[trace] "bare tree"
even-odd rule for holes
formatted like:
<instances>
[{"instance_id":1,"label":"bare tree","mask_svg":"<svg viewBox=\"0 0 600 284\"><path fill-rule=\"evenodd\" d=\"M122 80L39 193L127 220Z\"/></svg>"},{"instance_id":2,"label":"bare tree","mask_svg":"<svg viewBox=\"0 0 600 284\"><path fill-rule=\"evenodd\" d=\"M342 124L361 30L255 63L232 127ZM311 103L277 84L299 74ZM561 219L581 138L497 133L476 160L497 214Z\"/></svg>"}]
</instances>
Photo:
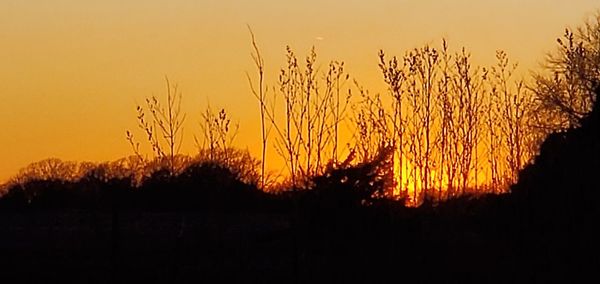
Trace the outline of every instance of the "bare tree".
<instances>
[{"instance_id":1,"label":"bare tree","mask_svg":"<svg viewBox=\"0 0 600 284\"><path fill-rule=\"evenodd\" d=\"M381 178L383 191L381 197L401 199L407 196L402 193L394 196L394 190L402 180L397 180L397 173L394 172L394 158L397 142L392 139L394 132L392 122L393 117L390 113L379 94L371 95L369 91L361 85L355 79L354 83L359 93L358 98L361 100L356 104L352 105L352 109L354 113L353 120L355 127L353 137L355 146L346 160L353 160L356 155L358 164L370 163L379 160L385 156L385 158L379 166L381 167L379 170Z\"/></svg>"},{"instance_id":2,"label":"bare tree","mask_svg":"<svg viewBox=\"0 0 600 284\"><path fill-rule=\"evenodd\" d=\"M353 105L355 130L354 136L355 148L355 152L360 162L366 162L374 158L378 151L382 147L395 144L390 137L394 134L390 130L390 125L388 112L379 94L371 95L369 91L355 81L355 85L358 90L360 101L355 105Z\"/></svg>"},{"instance_id":3,"label":"bare tree","mask_svg":"<svg viewBox=\"0 0 600 284\"><path fill-rule=\"evenodd\" d=\"M209 104L201 115L202 119L200 126L203 135L203 139L194 138L200 153L206 148L208 151L208 160L217 161L227 166L229 165L229 149L233 149L233 143L238 133L239 127L238 123L232 123L225 109L221 109L218 113L215 113Z\"/></svg>"},{"instance_id":4,"label":"bare tree","mask_svg":"<svg viewBox=\"0 0 600 284\"><path fill-rule=\"evenodd\" d=\"M391 138L394 144L394 155L397 162L397 172L398 192L402 194L406 194L402 183L404 176L404 160L405 156L404 151L404 142L403 138L405 134L403 111L403 84L406 79L405 76L404 66L399 64L397 57L393 56L389 61L386 62L384 50L379 50L379 67L382 73L388 89L388 93L392 98L392 124L393 130Z\"/></svg>"},{"instance_id":5,"label":"bare tree","mask_svg":"<svg viewBox=\"0 0 600 284\"><path fill-rule=\"evenodd\" d=\"M175 159L180 150L183 139L183 125L185 121L186 114L181 111L181 104L182 94L178 90L178 86L170 83L168 78L165 77L167 92L166 104L162 105L159 99L155 96L146 99L146 108L137 105L138 118L138 127L144 131L147 136L147 140L151 147L156 159L166 160L168 169L171 175L175 174L178 170ZM135 141L132 131L126 131L126 137L132 147L134 152L137 156L142 157L139 148L139 143ZM146 112L150 112L150 120L147 119Z\"/></svg>"},{"instance_id":6,"label":"bare tree","mask_svg":"<svg viewBox=\"0 0 600 284\"><path fill-rule=\"evenodd\" d=\"M251 55L258 73L258 82L256 87L248 73L247 76L252 93L259 102L261 126L261 180L260 187L264 189L265 187L265 173L268 137L268 133L269 131L267 123L267 95L266 97L267 88L264 84L264 77L265 67L264 60L262 57L252 29L248 25L248 29L251 36L251 42L253 50Z\"/></svg>"},{"instance_id":7,"label":"bare tree","mask_svg":"<svg viewBox=\"0 0 600 284\"><path fill-rule=\"evenodd\" d=\"M478 159L477 154L480 136L480 119L482 116L482 100L484 92L484 87L483 83L486 78L486 70L471 66L470 54L463 48L462 51L456 54L454 60L455 75L453 79L452 87L454 103L457 107L455 113L455 123L456 139L453 146L458 158L458 168L459 174L456 180L461 189L464 194L468 188L471 177L477 178L477 168ZM448 193L452 195L453 191Z\"/></svg>"},{"instance_id":8,"label":"bare tree","mask_svg":"<svg viewBox=\"0 0 600 284\"><path fill-rule=\"evenodd\" d=\"M426 45L422 48L413 50L404 57L408 67L407 80L407 92L409 105L411 112L409 121L410 125L410 152L415 170L413 176L413 184L415 187L415 198L418 190L423 197L429 194L428 190L430 190L432 178L432 168L434 148L433 137L433 126L435 122L435 85L438 73L438 59L439 55L437 50Z\"/></svg>"},{"instance_id":9,"label":"bare tree","mask_svg":"<svg viewBox=\"0 0 600 284\"><path fill-rule=\"evenodd\" d=\"M332 61L329 66L328 72L326 78L327 92L331 92L329 104L332 111L333 117L332 125L333 129L333 146L331 159L334 165L338 165L339 151L339 139L340 125L346 118L346 113L348 109L352 93L348 90L344 96L342 93L342 88L344 88L350 76L349 74L345 73L344 66L344 62Z\"/></svg>"},{"instance_id":10,"label":"bare tree","mask_svg":"<svg viewBox=\"0 0 600 284\"><path fill-rule=\"evenodd\" d=\"M274 116L274 110L268 110L264 113L276 132L275 149L286 163L292 185L299 185L308 180L309 177L322 173L326 166L336 164L339 152L339 125L345 118L351 95L350 91L343 97L343 89L350 76L344 72L344 62L333 61L329 63L327 71L321 74L316 66L317 54L313 47L306 57L303 65L299 63L298 57L288 45L286 49L286 66L279 71L277 95L282 98L284 109L283 121L276 120Z\"/></svg>"},{"instance_id":11,"label":"bare tree","mask_svg":"<svg viewBox=\"0 0 600 284\"><path fill-rule=\"evenodd\" d=\"M442 189L445 185L447 192L451 192L453 183L456 173L456 161L458 161L455 150L452 146L456 136L454 125L455 109L454 101L451 97L451 87L453 75L452 72L452 56L449 54L447 40L443 40L439 56L440 72L440 77L438 83L437 107L440 115L439 133L437 139L439 146L439 160L437 168L438 172L438 198L442 200Z\"/></svg>"},{"instance_id":12,"label":"bare tree","mask_svg":"<svg viewBox=\"0 0 600 284\"><path fill-rule=\"evenodd\" d=\"M497 193L504 185L503 178L501 171L502 169L501 157L502 151L502 133L498 126L499 120L501 119L500 110L501 99L500 92L497 85L495 84L494 67L492 67L492 78L490 81L490 91L486 97L485 104L485 110L486 112L485 121L488 140L486 145L487 147L487 154L489 182L489 186Z\"/></svg>"},{"instance_id":13,"label":"bare tree","mask_svg":"<svg viewBox=\"0 0 600 284\"><path fill-rule=\"evenodd\" d=\"M80 177L78 170L79 166L77 162L67 161L63 161L57 158L49 158L35 162L34 162L23 168L11 179L11 183L18 184L22 184L29 181L37 179L40 180L51 180L74 181Z\"/></svg>"},{"instance_id":14,"label":"bare tree","mask_svg":"<svg viewBox=\"0 0 600 284\"><path fill-rule=\"evenodd\" d=\"M491 68L491 76L490 80L492 96L495 103L495 109L489 110L496 114L496 122L494 131L500 131L504 147L494 150L500 150L502 154L505 158L506 164L505 168L506 172L504 176L508 184L516 182L518 174L529 156L526 154L525 139L525 135L533 131L528 129L527 112L531 106L529 93L525 90L523 80L512 81L513 74L517 67L517 64L510 64L507 54L502 51L497 51L496 56L497 61L496 65Z\"/></svg>"},{"instance_id":15,"label":"bare tree","mask_svg":"<svg viewBox=\"0 0 600 284\"><path fill-rule=\"evenodd\" d=\"M545 129L549 132L579 125L580 121L591 109L594 99L594 83L600 80L600 11L575 30L566 29L564 35L557 39L558 47L556 51L548 55L545 62L544 70L533 74L533 81L529 88L536 96L536 106L537 126Z\"/></svg>"}]
</instances>

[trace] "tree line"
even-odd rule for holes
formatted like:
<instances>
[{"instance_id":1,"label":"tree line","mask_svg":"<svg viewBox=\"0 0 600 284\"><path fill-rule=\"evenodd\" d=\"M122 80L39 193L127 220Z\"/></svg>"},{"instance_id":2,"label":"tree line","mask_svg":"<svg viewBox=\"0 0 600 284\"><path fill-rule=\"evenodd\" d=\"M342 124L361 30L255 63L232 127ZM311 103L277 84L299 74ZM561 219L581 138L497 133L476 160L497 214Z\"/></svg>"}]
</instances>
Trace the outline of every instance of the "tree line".
<instances>
[{"instance_id":1,"label":"tree line","mask_svg":"<svg viewBox=\"0 0 600 284\"><path fill-rule=\"evenodd\" d=\"M471 54L465 47L453 52L444 39L439 47L427 45L406 52L400 56L389 56L381 49L378 54L380 74L387 88L387 92L373 94L345 72L344 62L331 61L320 73L314 48L302 59L288 46L286 50L286 64L282 68L269 96L264 94L271 90L264 86L264 64L253 35L252 40L258 86L249 78L253 92L259 102L263 133L273 130L273 137L263 136L263 149L270 138L278 156L284 159L291 185L300 186L312 177L347 160L366 161L388 146L394 149L388 171L390 176L385 195L391 198L408 199L420 204L425 198L444 199L466 194L493 192L504 192L517 181L519 171L534 158L543 139L550 133L577 126L590 110L593 103L594 84L600 77L600 14L596 13L578 28L566 30L555 51L548 54L540 71L528 75L518 75L518 65L502 50L496 51L496 62L491 66L477 66L471 58ZM348 126L351 136L341 140L340 126ZM340 145L347 145L343 154Z\"/></svg>"},{"instance_id":2,"label":"tree line","mask_svg":"<svg viewBox=\"0 0 600 284\"><path fill-rule=\"evenodd\" d=\"M496 62L491 66L479 66L473 62L470 53L465 47L453 52L444 39L439 46L426 45L408 51L401 55L390 55L380 49L377 63L386 92L372 93L349 74L343 61L330 61L322 67L314 47L302 58L290 46L286 47L286 59L275 80L266 77L264 60L254 33L250 29L252 54L255 70L247 75L251 93L258 100L262 156L257 160L245 150L235 149L235 139L239 126L225 109L215 110L208 105L202 113L199 135L194 136L198 151L194 156L182 155L180 148L183 140L186 115L181 109L182 95L177 86L166 79L166 98L152 96L136 108L138 127L144 138L139 141L129 129L125 135L134 155L114 162L100 164L65 162L53 159L37 162L22 170L6 184L17 184L34 178L72 180L91 174L104 178L128 176L138 184L158 170L166 170L171 177L180 174L190 165L199 161L216 162L234 170L240 177L266 191L309 188L314 184L314 177L351 165L363 164L375 159L384 160L381 171L386 189L382 196L394 199L405 199L417 205L426 199L446 199L461 195L493 192L500 193L517 181L519 171L536 156L540 143L549 133L577 126L593 106L593 83L600 78L600 14L596 14L579 27L566 30L564 35L558 39L556 51L548 54L542 69L527 76L518 75L518 66L504 51L496 50ZM268 161L277 157L285 164L284 178L268 171ZM140 141L146 141L152 155L147 156Z\"/></svg>"}]
</instances>

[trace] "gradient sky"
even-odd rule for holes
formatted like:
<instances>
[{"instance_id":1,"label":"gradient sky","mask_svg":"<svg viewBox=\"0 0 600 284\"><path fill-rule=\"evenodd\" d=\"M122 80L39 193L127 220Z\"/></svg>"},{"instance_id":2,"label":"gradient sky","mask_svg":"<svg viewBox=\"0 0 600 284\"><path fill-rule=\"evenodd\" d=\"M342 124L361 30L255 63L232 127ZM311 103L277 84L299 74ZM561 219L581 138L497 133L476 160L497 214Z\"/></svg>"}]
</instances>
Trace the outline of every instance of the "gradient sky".
<instances>
[{"instance_id":1,"label":"gradient sky","mask_svg":"<svg viewBox=\"0 0 600 284\"><path fill-rule=\"evenodd\" d=\"M519 61L524 72L537 66L546 51L550 51L565 27L579 24L600 6L597 0L436 0L357 1L310 0L296 1L266 0L255 1L243 0L149 0L141 1L112 0L96 1L66 0L1 0L0 5L0 182L31 162L50 157L72 160L106 161L132 154L124 130L136 128L135 104L143 102L145 96L165 94L164 75L180 85L187 115L185 152L193 152L192 132L198 133L199 114L209 100L214 108L225 107L240 124L238 146L247 147L258 156L260 151L258 107L248 88L245 71L253 71L247 23L253 27L265 58L270 83L275 82L277 69L284 64L285 46L289 44L301 55L313 45L317 47L321 65L332 59L345 60L348 72L374 92L384 90L377 67L377 51L383 48L390 54L401 55L406 50L426 43L437 44L445 36L455 48L466 46L479 64L491 64L496 49L507 50L511 59Z\"/></svg>"}]
</instances>

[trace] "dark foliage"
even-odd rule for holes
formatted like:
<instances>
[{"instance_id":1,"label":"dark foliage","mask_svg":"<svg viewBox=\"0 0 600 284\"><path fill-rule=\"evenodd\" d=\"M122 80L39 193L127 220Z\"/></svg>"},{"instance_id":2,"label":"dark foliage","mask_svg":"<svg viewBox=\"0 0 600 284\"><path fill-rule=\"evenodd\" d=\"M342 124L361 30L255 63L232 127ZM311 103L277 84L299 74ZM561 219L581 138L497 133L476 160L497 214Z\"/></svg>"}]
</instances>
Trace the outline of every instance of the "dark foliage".
<instances>
[{"instance_id":1,"label":"dark foliage","mask_svg":"<svg viewBox=\"0 0 600 284\"><path fill-rule=\"evenodd\" d=\"M600 106L596 103L591 113L583 119L580 127L552 134L543 143L539 154L533 163L524 169L519 176L519 183L512 188L514 201L518 209L521 225L530 233L527 248L531 250L532 262L543 266L553 275L568 279L570 274L581 276L581 272L593 272L600 263L599 229L600 213L600 197L598 175L600 168ZM600 87L596 92L596 99L600 93Z\"/></svg>"},{"instance_id":2,"label":"dark foliage","mask_svg":"<svg viewBox=\"0 0 600 284\"><path fill-rule=\"evenodd\" d=\"M436 204L426 201L420 208L406 208L403 202L380 198L388 180L381 166L387 161L383 154L366 163L327 169L322 176L314 177L307 190L293 190L277 195L265 194L222 165L208 162L194 164L175 177L167 171L157 171L135 188L131 179L103 179L90 174L77 181L35 180L12 186L0 200L0 264L7 278L18 277L20 281L115 282L179 282L212 279L252 282L378 282L383 279L398 282L578 282L587 277L597 280L596 270L599 264L598 227L599 111L597 106L579 128L551 135L542 146L541 153L520 175L510 194L455 198Z\"/></svg>"}]
</instances>

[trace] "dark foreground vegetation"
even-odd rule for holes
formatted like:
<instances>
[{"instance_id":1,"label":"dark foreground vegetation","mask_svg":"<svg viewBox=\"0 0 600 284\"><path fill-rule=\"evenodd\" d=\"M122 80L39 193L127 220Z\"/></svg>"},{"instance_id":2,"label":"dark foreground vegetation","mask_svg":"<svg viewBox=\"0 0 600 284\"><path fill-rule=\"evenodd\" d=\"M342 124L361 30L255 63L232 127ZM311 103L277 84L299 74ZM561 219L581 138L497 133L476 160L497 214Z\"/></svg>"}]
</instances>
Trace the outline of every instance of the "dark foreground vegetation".
<instances>
[{"instance_id":1,"label":"dark foreground vegetation","mask_svg":"<svg viewBox=\"0 0 600 284\"><path fill-rule=\"evenodd\" d=\"M291 48L287 48L287 68L282 69L279 84L287 112L283 123L276 121L263 80L264 64L253 36L253 58L259 74L255 83L249 76L252 92L260 102L262 150L261 160L231 147L236 129L225 110L215 113L208 107L201 125L204 139L196 139L200 154L195 158L179 155L185 114L180 111L181 95L167 79L167 99L164 105L154 96L137 108L139 125L156 159L147 160L132 132L126 131L135 156L106 164L66 163L51 159L30 165L0 189L0 283L209 282L298 283L393 282L597 283L600 265L599 154L600 121L597 101L600 76L600 13L591 22L558 40L559 50L547 60L549 74L535 74L532 85L526 88L522 80L508 88L513 70L504 52L497 52L498 64L488 71L471 68L468 52L449 55L445 41L439 51L428 46L409 52L403 60L380 53L380 65L393 107L388 110L378 95L372 96L358 85L360 102L351 117L355 117L355 145L345 160L338 153L338 126L350 101L340 91L348 78L341 63L332 62L324 79L325 89L318 89L314 49L302 68ZM264 169L269 131L276 131L275 147L286 162L289 180L276 187ZM480 158L474 157L486 145L489 185L477 184ZM415 170L403 170L402 163L411 161Z\"/></svg>"},{"instance_id":2,"label":"dark foreground vegetation","mask_svg":"<svg viewBox=\"0 0 600 284\"><path fill-rule=\"evenodd\" d=\"M255 184L243 182L228 168L209 162L193 164L176 177L160 170L137 186L129 178L100 179L91 174L76 182L56 180L34 180L11 187L0 200L0 264L2 278L27 282L178 282L234 280L238 282L375 282L383 278L395 282L570 282L597 281L600 254L598 173L599 165L599 111L597 103L590 115L582 120L581 127L549 135L534 163L521 172L518 182L508 194L482 196L477 198L461 197L436 204L426 201L418 208L405 207L403 202L373 197L383 189L378 167L385 158L376 158L369 162L329 171L313 180L311 189L268 194L258 190Z\"/></svg>"}]
</instances>

